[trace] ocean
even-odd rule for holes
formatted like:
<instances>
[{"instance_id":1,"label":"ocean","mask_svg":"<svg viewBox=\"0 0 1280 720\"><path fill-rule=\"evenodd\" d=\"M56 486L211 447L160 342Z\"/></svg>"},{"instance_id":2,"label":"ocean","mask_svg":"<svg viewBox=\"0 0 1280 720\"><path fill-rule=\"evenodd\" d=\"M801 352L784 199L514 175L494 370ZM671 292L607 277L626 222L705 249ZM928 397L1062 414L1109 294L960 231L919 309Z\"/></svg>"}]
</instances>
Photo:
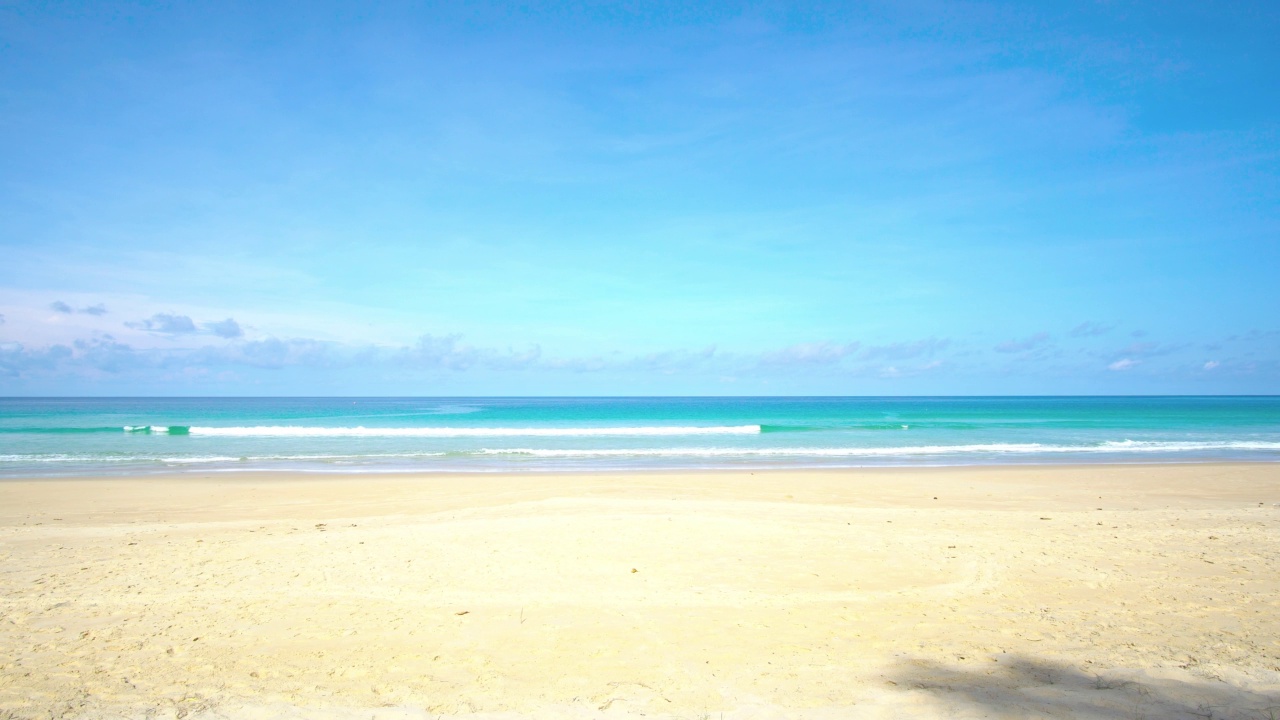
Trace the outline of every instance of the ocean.
<instances>
[{"instance_id":1,"label":"ocean","mask_svg":"<svg viewBox=\"0 0 1280 720\"><path fill-rule=\"evenodd\" d=\"M73 476L187 472L288 471L325 472L479 472L671 469L737 469L1014 464L1245 461L1280 462L1280 397L1272 396L1214 397L883 397L440 398L0 398L0 477Z\"/></svg>"}]
</instances>

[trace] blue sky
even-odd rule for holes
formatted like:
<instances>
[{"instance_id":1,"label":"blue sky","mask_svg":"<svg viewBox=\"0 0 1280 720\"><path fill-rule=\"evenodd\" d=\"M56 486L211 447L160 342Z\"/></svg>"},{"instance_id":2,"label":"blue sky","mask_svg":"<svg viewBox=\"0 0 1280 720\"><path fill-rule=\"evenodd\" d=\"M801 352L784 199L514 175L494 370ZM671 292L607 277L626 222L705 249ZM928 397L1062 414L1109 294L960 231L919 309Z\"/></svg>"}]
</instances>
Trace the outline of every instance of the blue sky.
<instances>
[{"instance_id":1,"label":"blue sky","mask_svg":"<svg viewBox=\"0 0 1280 720\"><path fill-rule=\"evenodd\" d=\"M1273 3L482 4L63 4L12 2L0 13L0 394L875 394L1280 393L1280 42L1280 7Z\"/></svg>"}]
</instances>

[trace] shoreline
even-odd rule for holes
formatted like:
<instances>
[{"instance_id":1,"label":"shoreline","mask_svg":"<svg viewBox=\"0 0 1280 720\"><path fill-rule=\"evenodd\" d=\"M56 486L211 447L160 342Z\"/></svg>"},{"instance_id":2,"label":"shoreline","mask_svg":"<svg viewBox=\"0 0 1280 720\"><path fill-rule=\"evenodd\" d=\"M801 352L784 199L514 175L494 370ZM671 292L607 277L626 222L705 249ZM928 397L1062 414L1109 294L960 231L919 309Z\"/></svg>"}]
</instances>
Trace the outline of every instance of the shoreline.
<instances>
[{"instance_id":1,"label":"shoreline","mask_svg":"<svg viewBox=\"0 0 1280 720\"><path fill-rule=\"evenodd\" d=\"M650 475L733 474L856 473L885 471L912 472L982 471L987 470L1052 468L1097 469L1135 467L1220 466L1280 466L1280 459L1272 460L1224 458L1160 459L1143 458L1131 461L1103 460L1091 462L1074 459L1060 462L1029 461L985 462L941 464L916 463L855 465L719 466L619 466L469 469L377 468L365 470L348 468L328 469L250 467L241 469L221 467L196 469L188 465L172 466L157 470L127 469L117 473L9 474L0 473L0 483L52 480L94 480L105 481L138 478L177 479L196 477L277 476L360 478L375 477L402 478L412 476L435 477L507 476Z\"/></svg>"},{"instance_id":2,"label":"shoreline","mask_svg":"<svg viewBox=\"0 0 1280 720\"><path fill-rule=\"evenodd\" d=\"M809 718L976 717L1020 715L1195 717L1208 705L1229 717L1250 717L1280 704L1280 463L1215 463L784 470L388 475L228 474L0 480L0 645L13 651L0 665L0 709L14 716L226 718L645 717Z\"/></svg>"}]
</instances>

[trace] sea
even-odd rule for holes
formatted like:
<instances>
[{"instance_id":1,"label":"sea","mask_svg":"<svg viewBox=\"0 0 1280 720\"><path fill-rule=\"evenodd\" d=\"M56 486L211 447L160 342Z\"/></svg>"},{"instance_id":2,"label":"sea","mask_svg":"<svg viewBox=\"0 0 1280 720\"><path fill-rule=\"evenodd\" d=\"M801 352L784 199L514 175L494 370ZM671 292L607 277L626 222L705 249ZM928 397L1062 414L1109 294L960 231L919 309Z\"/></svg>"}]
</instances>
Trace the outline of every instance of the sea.
<instances>
[{"instance_id":1,"label":"sea","mask_svg":"<svg viewBox=\"0 0 1280 720\"><path fill-rule=\"evenodd\" d=\"M268 471L327 473L382 473L814 468L1020 464L1280 462L1280 396L1127 397L719 397L433 398L429 397L215 398L0 398L0 477L79 476Z\"/></svg>"}]
</instances>

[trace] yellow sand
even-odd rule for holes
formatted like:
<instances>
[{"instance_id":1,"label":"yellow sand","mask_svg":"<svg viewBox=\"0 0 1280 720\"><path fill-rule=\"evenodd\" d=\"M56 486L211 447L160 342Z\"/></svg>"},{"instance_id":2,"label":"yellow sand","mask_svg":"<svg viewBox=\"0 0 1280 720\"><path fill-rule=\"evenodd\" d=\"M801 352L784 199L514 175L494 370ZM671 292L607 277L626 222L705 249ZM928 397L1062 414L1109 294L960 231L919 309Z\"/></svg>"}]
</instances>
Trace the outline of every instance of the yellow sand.
<instances>
[{"instance_id":1,"label":"yellow sand","mask_svg":"<svg viewBox=\"0 0 1280 720\"><path fill-rule=\"evenodd\" d=\"M0 717L318 718L553 717L896 718L901 717L1262 718L1280 716L1280 465L1213 465L557 475L308 476L273 474L0 482Z\"/></svg>"}]
</instances>

